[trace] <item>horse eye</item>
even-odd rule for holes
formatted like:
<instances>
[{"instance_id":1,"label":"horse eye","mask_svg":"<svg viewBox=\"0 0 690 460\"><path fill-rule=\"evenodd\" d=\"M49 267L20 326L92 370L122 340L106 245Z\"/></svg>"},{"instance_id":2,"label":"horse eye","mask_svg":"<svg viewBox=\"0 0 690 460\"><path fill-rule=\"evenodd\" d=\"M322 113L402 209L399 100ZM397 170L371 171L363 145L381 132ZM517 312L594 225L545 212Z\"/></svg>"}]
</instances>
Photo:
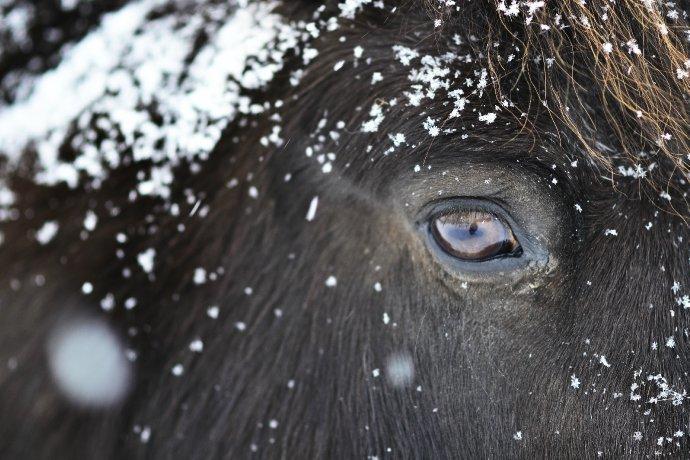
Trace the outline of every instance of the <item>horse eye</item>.
<instances>
[{"instance_id":1,"label":"horse eye","mask_svg":"<svg viewBox=\"0 0 690 460\"><path fill-rule=\"evenodd\" d=\"M479 262L502 257L518 257L521 253L521 247L509 225L494 214L482 211L459 210L434 216L430 223L430 230L436 242L444 252L458 259L470 262Z\"/></svg>"}]
</instances>

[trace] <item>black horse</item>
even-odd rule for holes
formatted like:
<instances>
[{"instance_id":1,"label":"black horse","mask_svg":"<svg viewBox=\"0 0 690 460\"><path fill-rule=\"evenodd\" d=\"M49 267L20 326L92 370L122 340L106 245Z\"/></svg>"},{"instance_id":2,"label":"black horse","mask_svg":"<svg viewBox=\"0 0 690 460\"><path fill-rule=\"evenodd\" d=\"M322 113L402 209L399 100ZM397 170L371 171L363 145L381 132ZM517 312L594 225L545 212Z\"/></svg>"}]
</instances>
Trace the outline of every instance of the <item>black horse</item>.
<instances>
[{"instance_id":1,"label":"black horse","mask_svg":"<svg viewBox=\"0 0 690 460\"><path fill-rule=\"evenodd\" d=\"M0 253L0 451L4 458L248 458L448 458L682 456L688 452L687 376L688 240L685 162L688 132L687 21L683 3L630 2L497 2L348 0L330 2L288 1L269 12L258 3L172 2L146 11L131 40L164 27L191 43L178 72L165 68L157 88L180 88L181 98L209 82L194 70L236 14L267 14L282 24L239 74L219 81L235 94L227 120L212 113L189 127L182 111L171 114L159 92L143 98L148 58L127 62L139 48L124 49L115 69L132 77L140 99L130 109L141 123L129 132L118 112L128 86L114 84L75 116L58 143L56 163L47 171L43 144L32 137L5 166ZM3 100L0 122L32 95L13 82L41 80L118 13L147 4L92 0L79 8L50 3L27 14L28 39L6 34L0 65ZM220 133L209 150L180 154L189 137L213 128ZM92 148L103 171L81 167ZM28 4L5 4L4 17ZM209 73L224 62L210 59ZM162 55L171 49L159 36Z\"/></svg>"}]
</instances>

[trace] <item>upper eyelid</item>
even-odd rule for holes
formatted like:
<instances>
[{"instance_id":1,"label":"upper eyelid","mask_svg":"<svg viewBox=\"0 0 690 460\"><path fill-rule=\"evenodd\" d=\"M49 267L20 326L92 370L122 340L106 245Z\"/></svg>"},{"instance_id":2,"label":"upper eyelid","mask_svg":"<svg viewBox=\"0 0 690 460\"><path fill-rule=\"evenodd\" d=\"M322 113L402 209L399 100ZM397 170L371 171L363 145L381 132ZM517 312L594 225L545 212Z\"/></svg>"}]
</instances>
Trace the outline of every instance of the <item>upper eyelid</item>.
<instances>
[{"instance_id":1,"label":"upper eyelid","mask_svg":"<svg viewBox=\"0 0 690 460\"><path fill-rule=\"evenodd\" d=\"M441 210L435 213L430 214L428 220L432 218L437 218L455 213L472 213L483 214L494 217L503 223L507 226L512 230L512 225L500 214L484 208L480 206L474 206L464 207L457 205L453 206L449 206L449 208Z\"/></svg>"},{"instance_id":2,"label":"upper eyelid","mask_svg":"<svg viewBox=\"0 0 690 460\"><path fill-rule=\"evenodd\" d=\"M423 207L417 220L418 225L434 217L461 211L480 212L488 213L495 216L510 227L513 228L513 219L507 217L511 214L499 201L489 197L448 197L432 201L428 203Z\"/></svg>"}]
</instances>

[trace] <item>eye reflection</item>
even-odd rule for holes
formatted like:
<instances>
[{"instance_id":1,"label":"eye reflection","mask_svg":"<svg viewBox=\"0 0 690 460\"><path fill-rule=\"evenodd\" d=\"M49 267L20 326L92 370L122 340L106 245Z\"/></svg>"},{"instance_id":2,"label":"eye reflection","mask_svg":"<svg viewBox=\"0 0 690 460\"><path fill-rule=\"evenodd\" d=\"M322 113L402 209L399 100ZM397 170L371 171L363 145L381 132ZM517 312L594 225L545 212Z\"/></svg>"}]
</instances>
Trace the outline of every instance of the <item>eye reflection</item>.
<instances>
[{"instance_id":1,"label":"eye reflection","mask_svg":"<svg viewBox=\"0 0 690 460\"><path fill-rule=\"evenodd\" d=\"M520 246L511 229L505 222L493 214L482 211L461 210L440 215L433 218L430 224L433 237L443 250L454 257L464 260L477 262L505 256L518 256L521 250Z\"/></svg>"}]
</instances>

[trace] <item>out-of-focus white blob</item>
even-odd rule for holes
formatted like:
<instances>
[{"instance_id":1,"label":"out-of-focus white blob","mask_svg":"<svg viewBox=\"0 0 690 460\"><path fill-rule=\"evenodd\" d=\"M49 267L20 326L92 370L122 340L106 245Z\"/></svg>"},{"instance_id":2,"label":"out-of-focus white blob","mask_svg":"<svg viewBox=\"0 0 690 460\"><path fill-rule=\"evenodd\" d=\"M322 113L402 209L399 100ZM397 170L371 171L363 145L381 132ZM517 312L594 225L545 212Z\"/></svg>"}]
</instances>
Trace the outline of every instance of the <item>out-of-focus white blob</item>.
<instances>
[{"instance_id":1,"label":"out-of-focus white blob","mask_svg":"<svg viewBox=\"0 0 690 460\"><path fill-rule=\"evenodd\" d=\"M409 386L413 382L414 376L414 365L412 357L407 353L394 353L387 358L386 367L386 376L389 384L395 387L402 388Z\"/></svg>"},{"instance_id":2,"label":"out-of-focus white blob","mask_svg":"<svg viewBox=\"0 0 690 460\"><path fill-rule=\"evenodd\" d=\"M131 363L127 360L122 342L112 329L104 321L88 318L74 318L58 325L50 335L47 345L48 364L54 380L61 393L75 405L91 408L101 408L114 405L122 401L130 388L132 377Z\"/></svg>"}]
</instances>

